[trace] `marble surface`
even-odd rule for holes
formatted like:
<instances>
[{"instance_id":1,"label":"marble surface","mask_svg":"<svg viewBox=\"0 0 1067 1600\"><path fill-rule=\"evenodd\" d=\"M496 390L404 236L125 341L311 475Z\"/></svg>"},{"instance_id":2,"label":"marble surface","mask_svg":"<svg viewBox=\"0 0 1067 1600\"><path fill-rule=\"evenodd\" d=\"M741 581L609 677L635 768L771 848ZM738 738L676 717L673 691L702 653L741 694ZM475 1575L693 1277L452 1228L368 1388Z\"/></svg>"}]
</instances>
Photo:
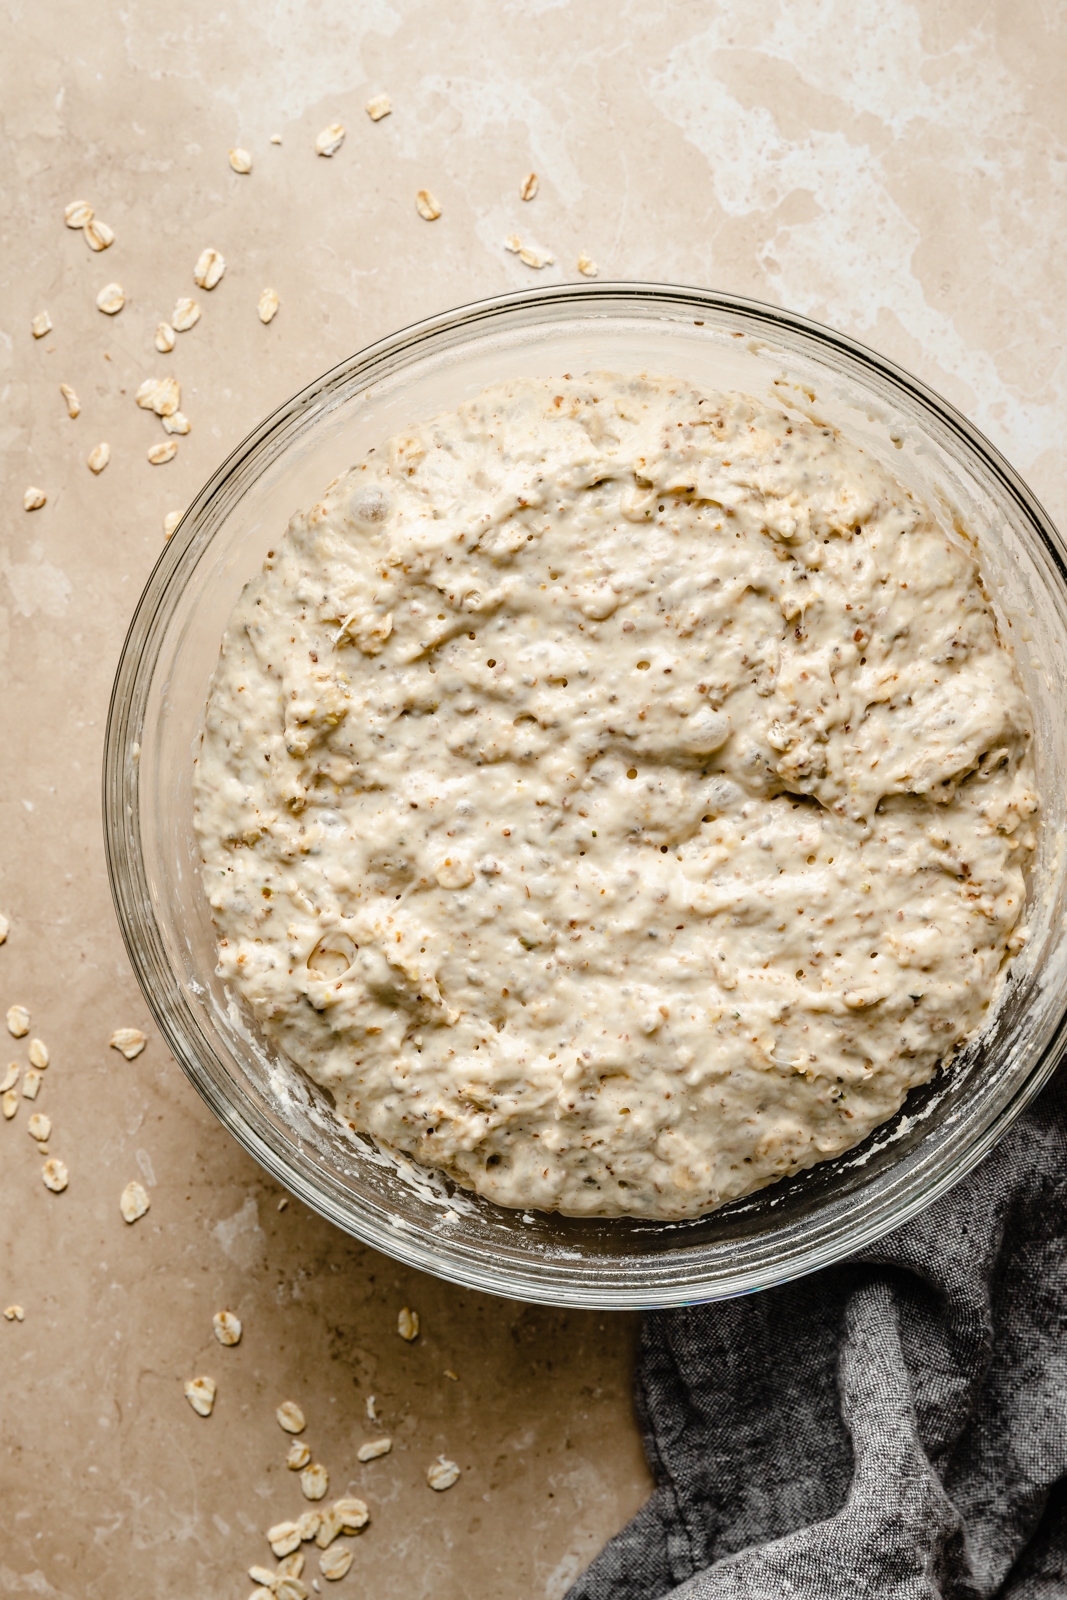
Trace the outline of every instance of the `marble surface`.
<instances>
[{"instance_id":1,"label":"marble surface","mask_svg":"<svg viewBox=\"0 0 1067 1600\"><path fill-rule=\"evenodd\" d=\"M550 1312L475 1296L407 1271L346 1239L282 1195L211 1119L157 1038L124 956L105 885L98 800L100 747L113 669L132 607L162 545L162 525L263 413L358 346L422 315L514 286L574 278L582 250L611 276L714 285L790 306L845 329L920 373L992 436L1062 521L1067 485L1059 443L1067 418L1063 347L1067 10L1046 0L875 5L866 0L608 4L606 0L271 0L264 4L129 0L121 9L13 0L0 24L0 453L0 652L4 738L0 907L12 925L0 955L0 1008L25 1003L52 1056L38 1100L0 1127L0 1303L23 1305L26 1320L0 1322L3 1393L1 1597L245 1597L248 1565L269 1557L262 1530L304 1505L272 1411L283 1398L299 1400L334 1491L363 1494L373 1511L348 1577L322 1591L440 1599L558 1597L599 1545L650 1491L628 1399L634 1318ZM145 452L166 437L133 397L143 378L174 373L192 429L170 464L150 466ZM70 1167L67 1192L49 1194L27 1125L31 1108L53 1119L49 1150ZM99 255L62 222L65 204L86 198L116 234ZM166 358L153 348L154 327L188 293L204 313ZM213 1417L198 1419L182 1397L182 1381L205 1370L220 1384ZM205 245L223 251L227 274L210 294L194 288L193 265ZM456 1488L432 1494L424 1469L442 1451L464 1468ZM124 1024L149 1032L145 1053L128 1064L106 1042ZM146 1186L152 1209L127 1227L117 1201L131 1178ZM503 248L512 231L557 258L538 273ZM225 1305L244 1320L242 1344L221 1349L210 1316ZM316 157L313 140L334 119L348 135L333 159ZM384 1430L395 1439L391 1455L361 1466L357 1446ZM424 1333L410 1346L394 1330L401 1305L418 1308ZM118 280L127 300L114 319L95 309L97 291ZM425 186L440 200L440 219L422 221L413 198ZM362 105L384 89L395 110L375 125ZM255 314L265 285L282 299L269 328ZM112 460L95 478L85 458L103 440ZM232 146L252 153L250 175L230 171ZM81 415L68 418L59 383L77 390ZM47 491L41 510L21 508L29 484ZM518 184L533 169L541 190L524 204ZM54 328L35 341L30 319L45 309ZM0 1038L25 1068L27 1039ZM365 1413L375 1394L383 1430Z\"/></svg>"}]
</instances>

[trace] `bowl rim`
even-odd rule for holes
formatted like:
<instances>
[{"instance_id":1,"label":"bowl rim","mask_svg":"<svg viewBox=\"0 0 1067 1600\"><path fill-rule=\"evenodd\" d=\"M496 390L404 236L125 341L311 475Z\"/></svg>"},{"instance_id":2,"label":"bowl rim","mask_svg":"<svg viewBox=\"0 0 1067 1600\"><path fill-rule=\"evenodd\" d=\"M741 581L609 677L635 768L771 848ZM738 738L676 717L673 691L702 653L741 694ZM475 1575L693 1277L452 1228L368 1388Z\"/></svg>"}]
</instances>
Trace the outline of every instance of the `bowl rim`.
<instances>
[{"instance_id":1,"label":"bowl rim","mask_svg":"<svg viewBox=\"0 0 1067 1600\"><path fill-rule=\"evenodd\" d=\"M627 307L704 310L736 318L764 337L776 329L800 336L910 397L971 449L1024 515L1067 590L1067 547L1040 503L1008 460L954 405L909 372L859 341L800 313L722 291L638 279L537 286L488 297L417 320L361 348L320 375L264 417L209 475L154 563L131 618L117 664L108 709L102 759L102 814L105 857L115 913L131 965L159 1032L195 1089L236 1140L276 1181L327 1220L384 1254L465 1287L536 1303L605 1309L623 1309L700 1303L756 1290L827 1267L864 1249L927 1208L975 1168L1047 1081L1067 1050L1067 994L1048 1040L1024 1080L957 1157L890 1206L864 1208L827 1242L815 1236L783 1262L716 1275L680 1273L675 1281L577 1284L551 1262L531 1254L526 1271L488 1267L469 1249L435 1235L431 1239L354 1209L344 1215L225 1098L163 1001L181 996L182 986L165 952L146 875L141 844L139 759L145 695L155 672L159 646L183 585L173 582L197 537L199 518L250 458L335 391L352 391L359 377L389 357L409 356L444 334L490 328L494 321L525 307L590 316L601 301L606 313ZM160 977L170 977L170 997L164 995Z\"/></svg>"}]
</instances>

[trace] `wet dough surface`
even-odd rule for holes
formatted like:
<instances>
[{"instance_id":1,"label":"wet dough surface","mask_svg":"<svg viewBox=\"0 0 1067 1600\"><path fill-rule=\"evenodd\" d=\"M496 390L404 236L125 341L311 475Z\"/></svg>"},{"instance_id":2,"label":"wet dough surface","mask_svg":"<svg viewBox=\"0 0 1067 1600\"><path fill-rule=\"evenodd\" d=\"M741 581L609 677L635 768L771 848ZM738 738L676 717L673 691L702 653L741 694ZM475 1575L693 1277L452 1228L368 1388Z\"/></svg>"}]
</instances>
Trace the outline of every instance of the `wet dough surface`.
<instances>
[{"instance_id":1,"label":"wet dough surface","mask_svg":"<svg viewBox=\"0 0 1067 1600\"><path fill-rule=\"evenodd\" d=\"M694 1216L858 1143L984 1021L1022 927L1025 862L1036 841L1028 707L980 580L977 557L862 450L799 413L671 380L602 376L507 383L373 451L292 524L234 609L212 685L196 776L196 821L224 975L278 1046L333 1095L342 1120L504 1205L667 1218Z\"/></svg>"}]
</instances>

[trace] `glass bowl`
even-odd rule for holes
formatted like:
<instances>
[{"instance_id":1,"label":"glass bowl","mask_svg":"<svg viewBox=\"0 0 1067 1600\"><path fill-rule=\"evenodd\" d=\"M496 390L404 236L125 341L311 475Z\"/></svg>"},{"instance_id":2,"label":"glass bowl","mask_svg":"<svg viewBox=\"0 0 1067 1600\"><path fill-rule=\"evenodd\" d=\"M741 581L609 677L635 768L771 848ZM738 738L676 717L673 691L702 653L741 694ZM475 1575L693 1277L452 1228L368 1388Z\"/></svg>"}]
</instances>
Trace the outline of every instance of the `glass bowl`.
<instances>
[{"instance_id":1,"label":"glass bowl","mask_svg":"<svg viewBox=\"0 0 1067 1600\"><path fill-rule=\"evenodd\" d=\"M978 1162L1051 1073L1065 1050L1067 861L1062 845L1067 797L1067 551L1039 505L999 453L948 404L881 356L803 317L724 294L659 284L568 284L503 296L417 323L343 362L268 417L209 479L161 555L132 619L114 685L105 745L104 802L107 859L118 917L134 969L163 1036L187 1075L231 1133L278 1181L326 1218L388 1255L473 1288L530 1301L603 1308L693 1303L752 1291L831 1263L873 1241L930 1203ZM693 1222L582 1220L507 1210L453 1188L439 1176L388 1156L337 1124L327 1096L273 1049L216 975L215 943L192 825L191 777L207 691L231 607L294 511L312 504L333 477L399 429L453 407L497 379L593 370L651 371L786 402L838 426L877 457L945 520L977 535L983 572L1033 705L1038 779L1045 806L1029 907L1031 940L1015 960L1000 1004L983 1034L861 1146Z\"/></svg>"}]
</instances>

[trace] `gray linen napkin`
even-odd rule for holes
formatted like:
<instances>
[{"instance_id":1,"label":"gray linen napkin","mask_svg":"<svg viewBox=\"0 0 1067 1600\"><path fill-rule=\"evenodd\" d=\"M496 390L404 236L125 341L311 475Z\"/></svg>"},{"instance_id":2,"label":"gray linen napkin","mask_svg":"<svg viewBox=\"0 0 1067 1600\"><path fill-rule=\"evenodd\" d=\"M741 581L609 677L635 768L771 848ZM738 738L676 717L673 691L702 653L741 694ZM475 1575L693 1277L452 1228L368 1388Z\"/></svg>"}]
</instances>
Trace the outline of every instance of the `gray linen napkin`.
<instances>
[{"instance_id":1,"label":"gray linen napkin","mask_svg":"<svg viewBox=\"0 0 1067 1600\"><path fill-rule=\"evenodd\" d=\"M637 1411L658 1489L569 1591L568 1600L849 1600L859 1596L888 1600L1066 1600L1067 1585L1067 1074L1061 1072L976 1171L927 1212L844 1265L747 1298L646 1316L636 1382Z\"/></svg>"}]
</instances>

